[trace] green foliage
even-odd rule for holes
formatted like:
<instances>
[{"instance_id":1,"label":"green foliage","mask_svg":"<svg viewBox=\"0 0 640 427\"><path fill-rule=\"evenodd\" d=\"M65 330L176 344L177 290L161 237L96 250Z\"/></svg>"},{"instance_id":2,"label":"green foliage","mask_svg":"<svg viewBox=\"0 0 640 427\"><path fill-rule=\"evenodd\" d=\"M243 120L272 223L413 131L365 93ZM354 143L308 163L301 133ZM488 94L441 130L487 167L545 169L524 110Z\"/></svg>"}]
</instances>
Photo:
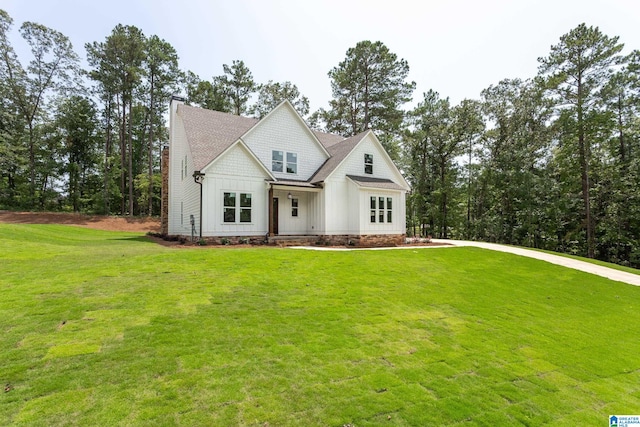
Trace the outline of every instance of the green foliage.
<instances>
[{"instance_id":1,"label":"green foliage","mask_svg":"<svg viewBox=\"0 0 640 427\"><path fill-rule=\"evenodd\" d=\"M328 73L330 78L333 98L329 103L330 110L320 109L311 120L317 124L323 122L327 131L347 136L352 136L369 129L373 130L393 158L399 157L397 140L403 125L404 113L401 107L410 101L416 82L406 82L410 68L406 60L400 59L381 42L361 41L354 47L347 50L345 60L341 62Z\"/></svg>"},{"instance_id":2,"label":"green foliage","mask_svg":"<svg viewBox=\"0 0 640 427\"><path fill-rule=\"evenodd\" d=\"M259 86L257 103L251 109L252 114L256 117L260 119L265 116L284 100L289 100L298 113L304 117L309 113L309 101L307 97L301 95L296 85L288 81L283 83L274 82L270 80L268 83Z\"/></svg>"},{"instance_id":3,"label":"green foliage","mask_svg":"<svg viewBox=\"0 0 640 427\"><path fill-rule=\"evenodd\" d=\"M251 72L242 60L233 60L231 66L223 64L224 74L219 77L219 81L230 103L233 113L237 115L243 115L249 112L248 102L252 94L255 92L256 86Z\"/></svg>"},{"instance_id":4,"label":"green foliage","mask_svg":"<svg viewBox=\"0 0 640 427\"><path fill-rule=\"evenodd\" d=\"M0 404L0 424L5 425L305 425L441 425L443 421L473 425L596 425L612 413L620 413L638 404L640 314L631 302L639 299L639 288L523 257L473 248L457 248L392 251L314 252L266 248L173 250L151 243L142 236L59 226L0 225L0 254L4 269L0 278L1 384L11 386Z\"/></svg>"}]
</instances>

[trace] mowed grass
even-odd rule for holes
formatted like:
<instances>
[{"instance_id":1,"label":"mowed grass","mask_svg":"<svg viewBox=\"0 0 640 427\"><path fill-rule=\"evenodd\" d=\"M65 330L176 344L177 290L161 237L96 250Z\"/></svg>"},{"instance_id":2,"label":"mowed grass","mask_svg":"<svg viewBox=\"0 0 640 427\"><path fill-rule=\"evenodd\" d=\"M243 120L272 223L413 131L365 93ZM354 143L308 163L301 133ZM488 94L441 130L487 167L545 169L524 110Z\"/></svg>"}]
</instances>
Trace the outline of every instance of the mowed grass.
<instances>
[{"instance_id":1,"label":"mowed grass","mask_svg":"<svg viewBox=\"0 0 640 427\"><path fill-rule=\"evenodd\" d=\"M317 252L275 248L171 249L159 246L136 234L106 232L62 226L0 224L0 386L0 425L104 425L327 426L546 425L575 426L606 425L609 414L640 414L640 288L534 260L475 248L418 249L381 251Z\"/></svg>"}]
</instances>

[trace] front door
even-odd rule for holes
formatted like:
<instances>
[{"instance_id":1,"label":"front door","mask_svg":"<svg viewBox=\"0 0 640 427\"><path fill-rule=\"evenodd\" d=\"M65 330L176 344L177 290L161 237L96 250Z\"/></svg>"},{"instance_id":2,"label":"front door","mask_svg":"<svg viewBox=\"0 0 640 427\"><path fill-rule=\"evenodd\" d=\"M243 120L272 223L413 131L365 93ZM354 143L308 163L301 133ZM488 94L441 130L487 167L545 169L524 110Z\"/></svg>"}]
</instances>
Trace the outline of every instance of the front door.
<instances>
[{"instance_id":1,"label":"front door","mask_svg":"<svg viewBox=\"0 0 640 427\"><path fill-rule=\"evenodd\" d=\"M278 202L278 198L273 198L273 219L272 217L273 223L273 231L274 235L278 235L279 234L278 227L279 222L278 217L278 208L279 204Z\"/></svg>"}]
</instances>

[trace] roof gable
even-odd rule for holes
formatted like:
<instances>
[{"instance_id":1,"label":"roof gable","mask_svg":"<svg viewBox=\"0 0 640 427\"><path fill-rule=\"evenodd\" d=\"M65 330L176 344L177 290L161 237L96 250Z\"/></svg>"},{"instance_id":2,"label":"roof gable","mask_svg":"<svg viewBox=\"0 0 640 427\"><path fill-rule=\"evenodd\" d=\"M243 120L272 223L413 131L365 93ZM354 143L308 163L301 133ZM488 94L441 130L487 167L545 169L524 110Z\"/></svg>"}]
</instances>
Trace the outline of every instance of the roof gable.
<instances>
[{"instance_id":1,"label":"roof gable","mask_svg":"<svg viewBox=\"0 0 640 427\"><path fill-rule=\"evenodd\" d=\"M258 124L247 131L243 136L244 141L250 138L253 132L258 132L262 126L266 126L271 122L273 117L276 116L284 110L288 112L288 114L296 120L300 126L309 137L328 158L330 155L324 144L321 143L317 136L316 132L312 131L293 106L288 100L284 100L279 104L263 118L259 122Z\"/></svg>"},{"instance_id":2,"label":"roof gable","mask_svg":"<svg viewBox=\"0 0 640 427\"><path fill-rule=\"evenodd\" d=\"M181 103L177 108L177 115L182 119L195 170L201 170L224 152L257 123L257 119L244 117L216 111L189 106Z\"/></svg>"},{"instance_id":3,"label":"roof gable","mask_svg":"<svg viewBox=\"0 0 640 427\"><path fill-rule=\"evenodd\" d=\"M246 161L249 160L254 167L251 172L253 175L260 174L266 179L274 179L272 174L246 145L240 138L232 144L222 153L215 159L202 169L207 173L211 172L216 173L223 173L231 175L246 175L248 171ZM221 161L225 159L230 161Z\"/></svg>"},{"instance_id":4,"label":"roof gable","mask_svg":"<svg viewBox=\"0 0 640 427\"><path fill-rule=\"evenodd\" d=\"M387 169L394 178L404 190L409 190L410 187L393 161L375 135L370 129L338 143L335 143L327 148L332 156L318 171L314 176L311 181L317 183L324 181L330 177L337 170L352 156L354 152L359 151L358 147L366 141L371 141L374 147L382 157L387 166ZM356 162L363 165L363 159L360 159ZM380 178L372 176L374 180ZM370 178L362 178L367 180ZM352 172L352 176L355 176Z\"/></svg>"}]
</instances>

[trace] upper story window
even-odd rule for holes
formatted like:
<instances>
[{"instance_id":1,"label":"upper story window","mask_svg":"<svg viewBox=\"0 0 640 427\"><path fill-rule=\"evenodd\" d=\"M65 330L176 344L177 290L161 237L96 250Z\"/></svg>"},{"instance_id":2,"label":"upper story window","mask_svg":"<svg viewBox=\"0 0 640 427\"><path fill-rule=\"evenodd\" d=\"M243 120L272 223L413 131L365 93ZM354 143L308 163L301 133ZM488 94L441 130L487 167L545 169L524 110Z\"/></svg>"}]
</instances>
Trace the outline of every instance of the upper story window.
<instances>
[{"instance_id":1,"label":"upper story window","mask_svg":"<svg viewBox=\"0 0 640 427\"><path fill-rule=\"evenodd\" d=\"M373 174L373 155L369 154L364 154L364 170L365 174Z\"/></svg>"},{"instance_id":2,"label":"upper story window","mask_svg":"<svg viewBox=\"0 0 640 427\"><path fill-rule=\"evenodd\" d=\"M287 153L287 165L286 169L287 173L293 174L297 174L297 154L295 153Z\"/></svg>"},{"instance_id":3,"label":"upper story window","mask_svg":"<svg viewBox=\"0 0 640 427\"><path fill-rule=\"evenodd\" d=\"M282 151L278 150L272 150L272 172L285 172L288 174L297 174L297 153L287 152Z\"/></svg>"},{"instance_id":4,"label":"upper story window","mask_svg":"<svg viewBox=\"0 0 640 427\"><path fill-rule=\"evenodd\" d=\"M282 151L273 150L272 153L272 171L277 172L283 172L283 168L284 152Z\"/></svg>"}]
</instances>

